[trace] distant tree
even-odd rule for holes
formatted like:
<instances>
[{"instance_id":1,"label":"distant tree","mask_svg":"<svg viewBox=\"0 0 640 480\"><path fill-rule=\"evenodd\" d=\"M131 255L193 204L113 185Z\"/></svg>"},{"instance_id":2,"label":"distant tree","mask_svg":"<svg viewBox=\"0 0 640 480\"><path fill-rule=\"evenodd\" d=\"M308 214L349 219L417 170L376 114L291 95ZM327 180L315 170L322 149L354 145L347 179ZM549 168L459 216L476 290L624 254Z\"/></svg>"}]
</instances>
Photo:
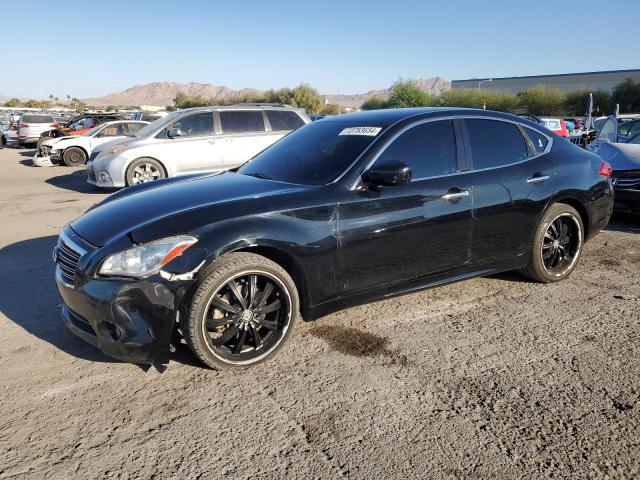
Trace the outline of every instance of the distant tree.
<instances>
[{"instance_id":1,"label":"distant tree","mask_svg":"<svg viewBox=\"0 0 640 480\"><path fill-rule=\"evenodd\" d=\"M71 96L68 94L66 95L67 101L67 103L70 104L71 100Z\"/></svg>"},{"instance_id":2,"label":"distant tree","mask_svg":"<svg viewBox=\"0 0 640 480\"><path fill-rule=\"evenodd\" d=\"M563 114L565 102L565 94L560 90L547 88L540 86L518 93L518 97L520 102L520 106L529 112L538 115L548 115Z\"/></svg>"},{"instance_id":3,"label":"distant tree","mask_svg":"<svg viewBox=\"0 0 640 480\"><path fill-rule=\"evenodd\" d=\"M18 98L12 98L3 104L6 107L10 107L14 108L19 107L23 104L22 103Z\"/></svg>"},{"instance_id":4,"label":"distant tree","mask_svg":"<svg viewBox=\"0 0 640 480\"><path fill-rule=\"evenodd\" d=\"M612 98L612 104L620 104L620 111L626 113L636 113L640 112L640 81L635 82L632 78L628 78L614 87Z\"/></svg>"},{"instance_id":5,"label":"distant tree","mask_svg":"<svg viewBox=\"0 0 640 480\"><path fill-rule=\"evenodd\" d=\"M599 107L601 112L608 114L612 113L614 109L614 105L611 94L607 91L599 90L579 89L566 95L564 113L570 115L585 115L587 108L589 94L593 94L594 103L594 107Z\"/></svg>"},{"instance_id":6,"label":"distant tree","mask_svg":"<svg viewBox=\"0 0 640 480\"><path fill-rule=\"evenodd\" d=\"M72 100L72 108L78 109L79 98L73 97Z\"/></svg>"},{"instance_id":7,"label":"distant tree","mask_svg":"<svg viewBox=\"0 0 640 480\"><path fill-rule=\"evenodd\" d=\"M423 91L411 80L406 80L400 79L393 85L390 97L388 103L393 108L418 107L431 106L435 103L433 99L430 95Z\"/></svg>"},{"instance_id":8,"label":"distant tree","mask_svg":"<svg viewBox=\"0 0 640 480\"><path fill-rule=\"evenodd\" d=\"M56 104L58 104L59 100L59 97L56 96L54 99Z\"/></svg>"},{"instance_id":9,"label":"distant tree","mask_svg":"<svg viewBox=\"0 0 640 480\"><path fill-rule=\"evenodd\" d=\"M390 107L388 101L382 96L373 96L366 100L361 106L361 110L370 110L385 109Z\"/></svg>"},{"instance_id":10,"label":"distant tree","mask_svg":"<svg viewBox=\"0 0 640 480\"><path fill-rule=\"evenodd\" d=\"M28 100L23 105L28 108L46 108L47 106L47 102L45 101L40 101L32 99Z\"/></svg>"},{"instance_id":11,"label":"distant tree","mask_svg":"<svg viewBox=\"0 0 640 480\"><path fill-rule=\"evenodd\" d=\"M342 109L340 105L336 104L326 104L323 108L320 113L327 115L337 115L341 113Z\"/></svg>"}]
</instances>

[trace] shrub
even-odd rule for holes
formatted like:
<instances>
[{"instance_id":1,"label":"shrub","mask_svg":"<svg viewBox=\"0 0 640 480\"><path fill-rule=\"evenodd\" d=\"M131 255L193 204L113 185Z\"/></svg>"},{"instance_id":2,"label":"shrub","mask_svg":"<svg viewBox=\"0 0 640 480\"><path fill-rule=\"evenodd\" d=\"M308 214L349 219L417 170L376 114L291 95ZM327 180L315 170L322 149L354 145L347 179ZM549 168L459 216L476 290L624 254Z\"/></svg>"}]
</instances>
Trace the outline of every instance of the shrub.
<instances>
[{"instance_id":1,"label":"shrub","mask_svg":"<svg viewBox=\"0 0 640 480\"><path fill-rule=\"evenodd\" d=\"M412 80L405 80L399 79L392 87L391 93L388 104L391 108L420 107L429 106L433 106L435 103L434 99L428 94L420 89Z\"/></svg>"},{"instance_id":2,"label":"shrub","mask_svg":"<svg viewBox=\"0 0 640 480\"><path fill-rule=\"evenodd\" d=\"M529 112L536 115L554 115L563 113L565 101L565 95L561 90L555 89L550 89L540 86L518 93L517 97L519 98L520 106Z\"/></svg>"}]
</instances>

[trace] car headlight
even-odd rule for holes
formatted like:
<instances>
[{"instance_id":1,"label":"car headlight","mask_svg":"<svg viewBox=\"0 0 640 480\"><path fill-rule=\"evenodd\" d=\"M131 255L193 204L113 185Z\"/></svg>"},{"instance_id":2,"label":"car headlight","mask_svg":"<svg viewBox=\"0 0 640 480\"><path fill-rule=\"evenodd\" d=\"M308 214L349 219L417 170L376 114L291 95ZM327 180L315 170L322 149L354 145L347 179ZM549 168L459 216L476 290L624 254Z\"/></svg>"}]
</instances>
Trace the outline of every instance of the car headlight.
<instances>
[{"instance_id":1,"label":"car headlight","mask_svg":"<svg viewBox=\"0 0 640 480\"><path fill-rule=\"evenodd\" d=\"M116 144L116 145L106 148L99 153L98 157L102 157L103 158L107 156L125 151L127 148L125 145L121 144Z\"/></svg>"},{"instance_id":2,"label":"car headlight","mask_svg":"<svg viewBox=\"0 0 640 480\"><path fill-rule=\"evenodd\" d=\"M180 255L191 246L197 242L197 238L189 235L178 235L143 244L117 253L110 256L104 260L99 270L99 275L112 276L122 276L139 278L155 273L168 263L173 259Z\"/></svg>"}]
</instances>

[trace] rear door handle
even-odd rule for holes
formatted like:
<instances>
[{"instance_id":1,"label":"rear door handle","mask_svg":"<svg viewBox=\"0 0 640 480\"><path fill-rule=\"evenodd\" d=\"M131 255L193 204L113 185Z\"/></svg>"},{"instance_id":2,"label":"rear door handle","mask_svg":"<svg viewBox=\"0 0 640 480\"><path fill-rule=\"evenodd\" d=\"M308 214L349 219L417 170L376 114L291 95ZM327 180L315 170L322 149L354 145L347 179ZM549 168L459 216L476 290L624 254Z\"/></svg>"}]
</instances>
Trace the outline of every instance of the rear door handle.
<instances>
[{"instance_id":1,"label":"rear door handle","mask_svg":"<svg viewBox=\"0 0 640 480\"><path fill-rule=\"evenodd\" d=\"M551 178L547 175L535 175L525 181L527 181L527 183L537 184L538 183L542 183L550 179Z\"/></svg>"},{"instance_id":2,"label":"rear door handle","mask_svg":"<svg viewBox=\"0 0 640 480\"><path fill-rule=\"evenodd\" d=\"M446 194L441 196L441 199L448 201L454 201L469 196L469 191L466 190L452 191L453 189Z\"/></svg>"}]
</instances>

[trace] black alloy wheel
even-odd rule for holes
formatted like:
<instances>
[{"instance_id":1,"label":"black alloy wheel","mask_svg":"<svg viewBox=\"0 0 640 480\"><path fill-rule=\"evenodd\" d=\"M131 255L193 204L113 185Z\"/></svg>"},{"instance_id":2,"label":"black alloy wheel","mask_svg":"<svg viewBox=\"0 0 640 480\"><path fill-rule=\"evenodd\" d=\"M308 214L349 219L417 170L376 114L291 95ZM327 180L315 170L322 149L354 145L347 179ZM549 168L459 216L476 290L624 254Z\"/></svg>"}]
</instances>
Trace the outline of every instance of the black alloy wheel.
<instances>
[{"instance_id":1,"label":"black alloy wheel","mask_svg":"<svg viewBox=\"0 0 640 480\"><path fill-rule=\"evenodd\" d=\"M299 301L295 285L285 270L266 258L251 253L238 253L221 258L194 294L190 310L181 329L187 342L196 355L205 363L214 368L245 367L264 360L278 350L290 335L299 310Z\"/></svg>"}]
</instances>

